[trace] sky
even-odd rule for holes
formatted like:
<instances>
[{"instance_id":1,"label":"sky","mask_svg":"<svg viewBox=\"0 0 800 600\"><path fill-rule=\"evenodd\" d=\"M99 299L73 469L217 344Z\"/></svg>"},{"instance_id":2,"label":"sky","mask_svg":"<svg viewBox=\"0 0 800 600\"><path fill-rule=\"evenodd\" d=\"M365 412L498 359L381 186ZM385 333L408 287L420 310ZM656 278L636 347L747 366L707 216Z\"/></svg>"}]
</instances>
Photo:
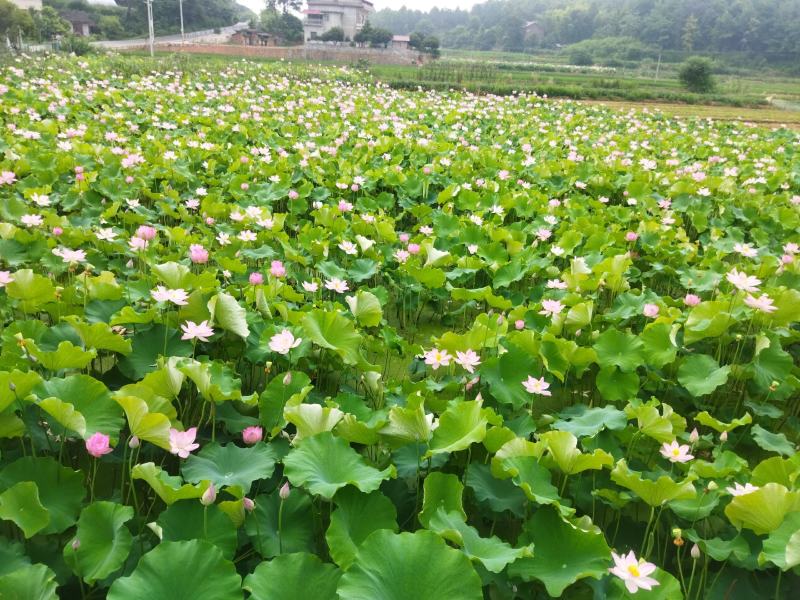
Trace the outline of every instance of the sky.
<instances>
[{"instance_id":1,"label":"sky","mask_svg":"<svg viewBox=\"0 0 800 600\"><path fill-rule=\"evenodd\" d=\"M398 9L404 6L410 9L424 10L426 11L430 9L434 6L441 8L448 8L452 9L457 8L467 9L482 0L373 0L376 11L385 8ZM265 0L238 0L238 2L258 13L265 7Z\"/></svg>"}]
</instances>

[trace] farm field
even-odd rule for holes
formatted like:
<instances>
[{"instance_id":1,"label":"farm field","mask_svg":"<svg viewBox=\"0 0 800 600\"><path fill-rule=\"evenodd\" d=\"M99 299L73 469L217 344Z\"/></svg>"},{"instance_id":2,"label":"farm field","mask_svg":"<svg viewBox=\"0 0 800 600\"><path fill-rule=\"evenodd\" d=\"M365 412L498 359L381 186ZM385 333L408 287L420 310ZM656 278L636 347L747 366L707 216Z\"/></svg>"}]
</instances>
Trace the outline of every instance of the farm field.
<instances>
[{"instance_id":1,"label":"farm field","mask_svg":"<svg viewBox=\"0 0 800 600\"><path fill-rule=\"evenodd\" d=\"M350 67L188 60L176 66L130 57L30 58L3 66L0 87L0 598L147 600L180 596L197 600L289 599L301 593L312 600L649 599L797 598L800 561L800 134L790 129L544 99L533 94L494 95L394 89Z\"/></svg>"}]
</instances>

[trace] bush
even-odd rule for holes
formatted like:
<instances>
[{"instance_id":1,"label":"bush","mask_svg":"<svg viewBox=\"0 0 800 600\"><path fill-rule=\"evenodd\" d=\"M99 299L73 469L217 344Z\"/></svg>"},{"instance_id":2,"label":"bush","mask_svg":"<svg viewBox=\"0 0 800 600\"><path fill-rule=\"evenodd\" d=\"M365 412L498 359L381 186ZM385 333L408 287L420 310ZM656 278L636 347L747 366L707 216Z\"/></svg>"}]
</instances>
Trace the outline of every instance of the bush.
<instances>
[{"instance_id":1,"label":"bush","mask_svg":"<svg viewBox=\"0 0 800 600\"><path fill-rule=\"evenodd\" d=\"M341 27L333 27L322 34L319 38L322 41L344 42L345 38L344 32Z\"/></svg>"},{"instance_id":2,"label":"bush","mask_svg":"<svg viewBox=\"0 0 800 600\"><path fill-rule=\"evenodd\" d=\"M712 66L710 60L700 57L691 57L684 62L679 71L679 80L688 90L698 93L708 93L714 89L715 85L712 73Z\"/></svg>"},{"instance_id":3,"label":"bush","mask_svg":"<svg viewBox=\"0 0 800 600\"><path fill-rule=\"evenodd\" d=\"M592 56L589 52L585 50L580 49L570 52L569 56L569 60L571 64L579 66L590 66L594 64Z\"/></svg>"},{"instance_id":4,"label":"bush","mask_svg":"<svg viewBox=\"0 0 800 600\"><path fill-rule=\"evenodd\" d=\"M78 56L82 56L90 53L94 50L86 37L71 35L66 37L61 41L60 48L63 52L69 53L73 53Z\"/></svg>"}]
</instances>

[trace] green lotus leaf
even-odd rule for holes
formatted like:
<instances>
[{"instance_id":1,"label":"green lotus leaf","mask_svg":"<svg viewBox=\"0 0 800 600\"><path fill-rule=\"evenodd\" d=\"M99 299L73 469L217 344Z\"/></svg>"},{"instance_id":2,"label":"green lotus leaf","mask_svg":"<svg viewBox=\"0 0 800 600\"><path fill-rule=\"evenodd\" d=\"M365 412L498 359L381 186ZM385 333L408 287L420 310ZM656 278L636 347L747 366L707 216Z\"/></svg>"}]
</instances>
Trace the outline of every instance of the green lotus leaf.
<instances>
[{"instance_id":1,"label":"green lotus leaf","mask_svg":"<svg viewBox=\"0 0 800 600\"><path fill-rule=\"evenodd\" d=\"M162 264L156 264L151 266L151 270L158 278L162 282L169 288L173 289L184 288L190 288L193 276L189 267L175 262L167 262Z\"/></svg>"},{"instance_id":2,"label":"green lotus leaf","mask_svg":"<svg viewBox=\"0 0 800 600\"><path fill-rule=\"evenodd\" d=\"M729 308L729 303L725 301L706 301L697 305L690 310L685 325L684 341L687 345L709 337L718 337L727 331L734 320L728 312Z\"/></svg>"},{"instance_id":3,"label":"green lotus leaf","mask_svg":"<svg viewBox=\"0 0 800 600\"><path fill-rule=\"evenodd\" d=\"M403 269L414 279L426 288L435 289L443 287L446 280L446 275L444 271L440 269L431 267L420 268L408 265Z\"/></svg>"},{"instance_id":4,"label":"green lotus leaf","mask_svg":"<svg viewBox=\"0 0 800 600\"><path fill-rule=\"evenodd\" d=\"M663 403L661 413L657 410L656 402L646 404L634 403L628 404L625 408L625 412L630 419L636 418L639 431L643 434L661 443L673 441L677 436L685 430L686 420L675 413L669 405Z\"/></svg>"},{"instance_id":5,"label":"green lotus leaf","mask_svg":"<svg viewBox=\"0 0 800 600\"><path fill-rule=\"evenodd\" d=\"M487 383L492 397L500 403L512 406L515 410L536 401L526 390L522 384L531 373L531 355L514 344L510 344L507 351L498 357L494 357L485 361L481 368L482 380Z\"/></svg>"},{"instance_id":6,"label":"green lotus leaf","mask_svg":"<svg viewBox=\"0 0 800 600\"><path fill-rule=\"evenodd\" d=\"M192 500L185 500L169 505L159 516L157 522L162 531L162 541L190 541L194 539L198 539L207 541L219 548L227 559L232 560L236 552L238 541L236 528L229 516L216 505L204 506L198 501Z\"/></svg>"},{"instance_id":7,"label":"green lotus leaf","mask_svg":"<svg viewBox=\"0 0 800 600\"><path fill-rule=\"evenodd\" d=\"M49 302L55 301L56 297L56 289L51 280L47 277L36 274L30 269L20 269L14 272L14 280L5 287L6 292L10 298L18 299L20 307L24 312L33 312Z\"/></svg>"},{"instance_id":8,"label":"green lotus leaf","mask_svg":"<svg viewBox=\"0 0 800 600\"><path fill-rule=\"evenodd\" d=\"M185 484L179 476L171 476L164 470L153 463L136 464L131 472L132 479L140 479L146 481L157 495L168 505L180 500L200 498L208 486L207 482L195 485Z\"/></svg>"},{"instance_id":9,"label":"green lotus leaf","mask_svg":"<svg viewBox=\"0 0 800 600\"><path fill-rule=\"evenodd\" d=\"M450 291L451 297L455 300L470 300L484 302L489 306L501 310L507 310L513 307L513 303L504 297L493 294L491 287L486 287L475 289L453 288Z\"/></svg>"},{"instance_id":10,"label":"green lotus leaf","mask_svg":"<svg viewBox=\"0 0 800 600\"><path fill-rule=\"evenodd\" d=\"M436 534L425 531L397 534L384 529L372 533L360 548L353 564L340 580L337 590L340 600L406 600L410 598L417 600L441 600L445 598L464 600L479 600L483 598L481 580L464 554L450 547Z\"/></svg>"},{"instance_id":11,"label":"green lotus leaf","mask_svg":"<svg viewBox=\"0 0 800 600\"><path fill-rule=\"evenodd\" d=\"M475 400L473 401L461 401L451 404L439 419L439 425L433 433L429 446L429 455L448 452L455 452L469 448L472 444L481 442L486 434L486 428L490 419L497 421L493 417L493 411L482 408L482 401Z\"/></svg>"},{"instance_id":12,"label":"green lotus leaf","mask_svg":"<svg viewBox=\"0 0 800 600\"><path fill-rule=\"evenodd\" d=\"M722 562L727 560L731 557L740 562L749 558L751 553L749 544L745 538L740 534L729 540L725 540L721 538L702 539L693 529L685 530L684 535L693 542L697 543L702 552L706 554L714 560Z\"/></svg>"},{"instance_id":13,"label":"green lotus leaf","mask_svg":"<svg viewBox=\"0 0 800 600\"><path fill-rule=\"evenodd\" d=\"M76 330L82 341L85 347L100 350L107 350L123 354L129 354L132 350L132 346L131 341L124 338L120 335L111 330L111 326L105 323L98 323L90 324L82 322L76 315L71 315L62 319L71 325L70 326Z\"/></svg>"},{"instance_id":14,"label":"green lotus leaf","mask_svg":"<svg viewBox=\"0 0 800 600\"><path fill-rule=\"evenodd\" d=\"M541 507L527 523L518 543L532 543L537 550L532 558L521 558L509 566L508 571L509 575L521 578L525 581L537 580L542 582L550 596L560 597L566 588L577 581L589 577L598 579L607 574L611 558L610 551L602 534L581 529L564 520L553 507Z\"/></svg>"},{"instance_id":15,"label":"green lotus leaf","mask_svg":"<svg viewBox=\"0 0 800 600\"><path fill-rule=\"evenodd\" d=\"M639 589L633 594L628 591L623 581L619 577L610 576L608 589L603 597L609 600L684 600L684 595L679 581L672 574L658 567L650 576L660 583L653 586L651 590Z\"/></svg>"},{"instance_id":16,"label":"green lotus leaf","mask_svg":"<svg viewBox=\"0 0 800 600\"><path fill-rule=\"evenodd\" d=\"M584 405L575 405L564 410L559 413L560 419L552 424L553 429L569 432L577 437L592 437L604 429L608 429L616 431L624 429L628 421L626 414L613 406L595 407L590 408Z\"/></svg>"},{"instance_id":17,"label":"green lotus leaf","mask_svg":"<svg viewBox=\"0 0 800 600\"><path fill-rule=\"evenodd\" d=\"M690 522L695 522L708 517L711 513L719 504L720 494L712 491L701 494L696 498L681 500L673 500L668 503L669 508L678 516Z\"/></svg>"},{"instance_id":18,"label":"green lotus leaf","mask_svg":"<svg viewBox=\"0 0 800 600\"><path fill-rule=\"evenodd\" d=\"M466 484L473 492L476 499L480 502L488 505L491 510L497 513L508 511L517 517L523 516L527 499L523 491L510 480L496 478L492 475L490 466L472 462L467 469Z\"/></svg>"},{"instance_id":19,"label":"green lotus leaf","mask_svg":"<svg viewBox=\"0 0 800 600\"><path fill-rule=\"evenodd\" d=\"M463 508L462 497L464 486L456 475L437 472L432 472L425 479L423 485L424 489L422 510L418 514L419 521L424 527L429 528L429 521L441 507L447 512L457 512L463 520L467 518Z\"/></svg>"},{"instance_id":20,"label":"green lotus leaf","mask_svg":"<svg viewBox=\"0 0 800 600\"><path fill-rule=\"evenodd\" d=\"M176 542L163 542L144 555L130 576L117 579L112 585L107 596L108 600L151 600L157 598L174 598L177 589L183 597L195 600L242 600L241 579L237 573L233 563L225 559L220 549L204 540L193 540Z\"/></svg>"},{"instance_id":21,"label":"green lotus leaf","mask_svg":"<svg viewBox=\"0 0 800 600\"><path fill-rule=\"evenodd\" d=\"M578 329L585 327L591 323L593 315L594 304L590 300L589 302L581 302L576 304L569 309L564 319L564 325L572 332Z\"/></svg>"},{"instance_id":22,"label":"green lotus leaf","mask_svg":"<svg viewBox=\"0 0 800 600\"><path fill-rule=\"evenodd\" d=\"M286 500L281 500L277 491L269 495L260 495L254 499L255 509L246 515L244 527L246 533L257 552L266 559L286 553L311 551L314 546L314 519L310 497L300 489L293 489Z\"/></svg>"},{"instance_id":23,"label":"green lotus leaf","mask_svg":"<svg viewBox=\"0 0 800 600\"><path fill-rule=\"evenodd\" d=\"M6 466L0 473L0 490L5 490L21 482L34 482L38 488L38 500L49 514L49 521L40 533L46 534L62 532L76 522L86 492L82 473L61 465L52 457L23 457Z\"/></svg>"},{"instance_id":24,"label":"green lotus leaf","mask_svg":"<svg viewBox=\"0 0 800 600\"><path fill-rule=\"evenodd\" d=\"M2 411L12 404L27 397L36 386L42 382L41 376L35 372L23 372L16 369L12 371L6 371L0 372L0 411ZM15 389L12 391L12 384Z\"/></svg>"},{"instance_id":25,"label":"green lotus leaf","mask_svg":"<svg viewBox=\"0 0 800 600\"><path fill-rule=\"evenodd\" d=\"M229 400L238 400L242 399L241 390L241 380L235 377L235 373L230 366L218 360L203 362L189 358L182 358L175 362L175 367L195 384L199 393L205 400L217 403Z\"/></svg>"},{"instance_id":26,"label":"green lotus leaf","mask_svg":"<svg viewBox=\"0 0 800 600\"><path fill-rule=\"evenodd\" d=\"M305 553L293 553L279 556L270 561L259 564L251 575L245 576L243 588L251 594L251 600L289 600L297 598L298 590L302 590L304 600L338 600L336 589L342 572L334 566L323 562L316 555Z\"/></svg>"},{"instance_id":27,"label":"green lotus leaf","mask_svg":"<svg viewBox=\"0 0 800 600\"><path fill-rule=\"evenodd\" d=\"M396 532L398 528L396 509L390 500L378 491L366 495L349 487L339 491L334 498L337 507L330 516L330 523L325 535L331 557L338 566L345 570L351 566L356 555L358 548L369 535L378 529L387 529Z\"/></svg>"},{"instance_id":28,"label":"green lotus leaf","mask_svg":"<svg viewBox=\"0 0 800 600\"><path fill-rule=\"evenodd\" d=\"M640 336L640 339L644 345L642 349L643 354L648 365L658 368L662 367L673 362L677 355L677 347L674 341L675 328L666 323L659 322L648 325Z\"/></svg>"},{"instance_id":29,"label":"green lotus leaf","mask_svg":"<svg viewBox=\"0 0 800 600\"><path fill-rule=\"evenodd\" d=\"M561 498L556 487L552 485L550 471L540 463L534 456L518 456L517 457L507 458L502 461L502 469L511 476L513 483L519 487L531 501L541 504L556 504L560 502Z\"/></svg>"},{"instance_id":30,"label":"green lotus leaf","mask_svg":"<svg viewBox=\"0 0 800 600\"><path fill-rule=\"evenodd\" d=\"M763 550L759 555L758 560L761 565L768 561L779 567L783 572L800 565L800 512L794 512L788 514L778 528L771 532L769 536L763 543Z\"/></svg>"},{"instance_id":31,"label":"green lotus leaf","mask_svg":"<svg viewBox=\"0 0 800 600\"><path fill-rule=\"evenodd\" d=\"M756 491L743 495L733 497L732 501L726 506L724 512L733 525L738 529L747 528L759 535L771 533L779 528L787 515L794 512L800 511L800 492L790 491L784 486L776 483L767 483Z\"/></svg>"},{"instance_id":32,"label":"green lotus leaf","mask_svg":"<svg viewBox=\"0 0 800 600\"><path fill-rule=\"evenodd\" d=\"M364 362L359 350L362 343L362 337L355 329L353 322L337 312L332 312L321 310L313 310L303 318L302 325L307 337L322 348L330 349L340 356L347 365L358 365Z\"/></svg>"},{"instance_id":33,"label":"green lotus leaf","mask_svg":"<svg viewBox=\"0 0 800 600\"><path fill-rule=\"evenodd\" d=\"M86 421L84 417L80 412L76 411L74 406L55 397L49 397L37 403L39 408L50 416L53 420L64 428L73 431L82 437L86 437Z\"/></svg>"},{"instance_id":34,"label":"green lotus leaf","mask_svg":"<svg viewBox=\"0 0 800 600\"><path fill-rule=\"evenodd\" d=\"M703 425L710 427L721 434L724 431L729 432L741 426L749 424L752 422L752 417L749 413L745 413L745 415L728 423L723 422L718 420L712 416L706 411L703 411L695 417L695 421Z\"/></svg>"},{"instance_id":35,"label":"green lotus leaf","mask_svg":"<svg viewBox=\"0 0 800 600\"><path fill-rule=\"evenodd\" d=\"M389 412L388 419L389 423L378 432L394 447L398 447L413 442L427 443L432 434L432 425L433 415L427 415L424 409L424 400L419 394L408 398L407 402L405 407L392 407Z\"/></svg>"},{"instance_id":36,"label":"green lotus leaf","mask_svg":"<svg viewBox=\"0 0 800 600\"><path fill-rule=\"evenodd\" d=\"M353 261L343 278L359 282L365 281L376 274L378 270L378 266L376 262L372 260L364 258L360 258Z\"/></svg>"},{"instance_id":37,"label":"green lotus leaf","mask_svg":"<svg viewBox=\"0 0 800 600\"><path fill-rule=\"evenodd\" d=\"M612 456L603 450L599 449L590 454L584 453L577 449L578 440L573 434L565 431L552 431L541 434L540 439L546 444L548 453L561 471L567 475L575 474L587 470L595 470L612 465L614 461Z\"/></svg>"},{"instance_id":38,"label":"green lotus leaf","mask_svg":"<svg viewBox=\"0 0 800 600\"><path fill-rule=\"evenodd\" d=\"M690 474L682 481L677 482L668 476L663 475L654 480L643 478L641 474L630 470L625 460L620 460L611 472L611 479L616 483L632 491L650 506L655 507L674 500L682 500L696 497L696 490L693 483L697 475Z\"/></svg>"},{"instance_id":39,"label":"green lotus leaf","mask_svg":"<svg viewBox=\"0 0 800 600\"><path fill-rule=\"evenodd\" d=\"M0 576L0 596L4 600L58 600L56 574L43 563L26 566Z\"/></svg>"},{"instance_id":40,"label":"green lotus leaf","mask_svg":"<svg viewBox=\"0 0 800 600\"><path fill-rule=\"evenodd\" d=\"M25 548L22 543L11 540L4 536L0 540L0 576L7 574L31 565L31 560L25 553Z\"/></svg>"},{"instance_id":41,"label":"green lotus leaf","mask_svg":"<svg viewBox=\"0 0 800 600\"><path fill-rule=\"evenodd\" d=\"M625 373L631 372L644 363L642 352L644 345L642 341L634 335L614 329L606 329L596 340L593 347L597 355L597 360L601 367L610 367L615 366Z\"/></svg>"},{"instance_id":42,"label":"green lotus leaf","mask_svg":"<svg viewBox=\"0 0 800 600\"><path fill-rule=\"evenodd\" d=\"M286 424L284 417L284 412L286 404L299 405L314 387L309 385L310 379L305 373L294 371L279 374L272 378L259 397L259 420L274 437ZM288 376L290 381L285 384L284 380Z\"/></svg>"},{"instance_id":43,"label":"green lotus leaf","mask_svg":"<svg viewBox=\"0 0 800 600\"><path fill-rule=\"evenodd\" d=\"M367 291L359 290L355 295L346 297L347 304L359 324L366 327L372 327L380 325L383 317L383 312L380 300L373 294Z\"/></svg>"},{"instance_id":44,"label":"green lotus leaf","mask_svg":"<svg viewBox=\"0 0 800 600\"><path fill-rule=\"evenodd\" d=\"M690 467L691 472L696 473L699 477L708 478L717 478L726 477L743 471L747 469L748 465L747 461L731 451L725 450L716 456L713 463L699 459L693 460Z\"/></svg>"},{"instance_id":45,"label":"green lotus leaf","mask_svg":"<svg viewBox=\"0 0 800 600\"><path fill-rule=\"evenodd\" d=\"M246 318L246 311L237 301L234 297L226 293L218 293L208 301L207 306L211 319L216 326L226 331L230 331L243 338L249 337L249 329Z\"/></svg>"},{"instance_id":46,"label":"green lotus leaf","mask_svg":"<svg viewBox=\"0 0 800 600\"><path fill-rule=\"evenodd\" d=\"M710 394L717 388L727 382L731 367L727 365L721 367L713 357L703 354L689 355L682 360L677 373L678 380L693 396L697 397Z\"/></svg>"},{"instance_id":47,"label":"green lotus leaf","mask_svg":"<svg viewBox=\"0 0 800 600\"><path fill-rule=\"evenodd\" d=\"M50 524L50 515L48 511L40 502L37 483L30 481L23 481L13 485L0 494L0 519L14 522L24 532L25 538L29 538L41 531Z\"/></svg>"},{"instance_id":48,"label":"green lotus leaf","mask_svg":"<svg viewBox=\"0 0 800 600\"><path fill-rule=\"evenodd\" d=\"M211 443L206 445L196 454L190 455L182 465L181 472L186 482L199 483L203 481L210 481L219 489L228 486L240 486L246 493L257 479L269 479L272 475L278 457L272 446L262 443L247 447L239 447L232 443L222 445Z\"/></svg>"},{"instance_id":49,"label":"green lotus leaf","mask_svg":"<svg viewBox=\"0 0 800 600\"><path fill-rule=\"evenodd\" d=\"M343 412L333 407L324 407L318 404L302 404L288 405L284 409L284 417L287 422L293 424L296 428L297 432L293 441L297 444L306 438L312 437L320 433L333 430L344 416Z\"/></svg>"},{"instance_id":50,"label":"green lotus leaf","mask_svg":"<svg viewBox=\"0 0 800 600\"><path fill-rule=\"evenodd\" d=\"M797 451L796 446L789 441L783 433L774 433L770 432L758 425L754 425L751 429L752 436L757 445L766 451L779 453L785 456L793 456Z\"/></svg>"},{"instance_id":51,"label":"green lotus leaf","mask_svg":"<svg viewBox=\"0 0 800 600\"><path fill-rule=\"evenodd\" d=\"M778 456L774 456L764 460L751 470L750 484L761 486L771 482L780 484L784 486L788 489L793 489L795 482L800 474L800 455L796 455L788 459L785 459Z\"/></svg>"},{"instance_id":52,"label":"green lotus leaf","mask_svg":"<svg viewBox=\"0 0 800 600\"><path fill-rule=\"evenodd\" d=\"M88 375L79 375L71 375L65 378L54 378L44 381L33 389L32 393L42 399L54 397L61 402L54 405L62 416L67 415L60 403L71 404L78 413L85 419L85 430L82 434L83 439L87 439L95 433L99 432L116 439L124 423L121 407L113 401L107 387L100 381Z\"/></svg>"},{"instance_id":53,"label":"green lotus leaf","mask_svg":"<svg viewBox=\"0 0 800 600\"><path fill-rule=\"evenodd\" d=\"M445 539L461 547L467 557L482 564L484 568L493 573L500 573L510 564L520 558L533 556L533 543L517 549L495 536L487 538L482 538L476 529L466 524L457 511L447 512L441 506L430 519L428 528L441 536Z\"/></svg>"},{"instance_id":54,"label":"green lotus leaf","mask_svg":"<svg viewBox=\"0 0 800 600\"><path fill-rule=\"evenodd\" d=\"M783 385L774 390L774 381L784 385L796 362L789 353L783 350L777 338L773 337L769 340L769 346L759 351L752 363L753 382L760 393L769 393L773 399L781 400L790 396L793 392L792 387Z\"/></svg>"},{"instance_id":55,"label":"green lotus leaf","mask_svg":"<svg viewBox=\"0 0 800 600\"><path fill-rule=\"evenodd\" d=\"M338 490L348 485L353 485L363 492L368 493L377 489L383 480L395 476L395 467L391 466L381 471L366 464L365 459L349 446L345 440L335 437L329 432L324 432L305 440L299 447L294 449L284 458L285 474L293 485L306 487L312 494L321 496L327 500L331 500Z\"/></svg>"},{"instance_id":56,"label":"green lotus leaf","mask_svg":"<svg viewBox=\"0 0 800 600\"><path fill-rule=\"evenodd\" d=\"M148 442L166 450L170 450L169 435L171 424L170 420L166 415L156 412L150 412L148 404L143 400L134 396L116 394L113 399L123 408L132 435L137 436L140 440Z\"/></svg>"},{"instance_id":57,"label":"green lotus leaf","mask_svg":"<svg viewBox=\"0 0 800 600\"><path fill-rule=\"evenodd\" d=\"M81 512L74 538L65 545L63 552L64 560L76 575L91 585L96 581L104 579L122 567L129 554L134 539L125 524L133 518L134 512L133 508L111 502L99 501L86 506Z\"/></svg>"},{"instance_id":58,"label":"green lotus leaf","mask_svg":"<svg viewBox=\"0 0 800 600\"><path fill-rule=\"evenodd\" d=\"M50 371L58 371L70 369L83 369L92 362L96 355L96 350L88 350L86 351L66 340L59 343L56 351L46 351L40 350L32 340L27 340L26 347L31 356L35 358L37 362Z\"/></svg>"},{"instance_id":59,"label":"green lotus leaf","mask_svg":"<svg viewBox=\"0 0 800 600\"><path fill-rule=\"evenodd\" d=\"M634 372L624 372L616 367L604 367L598 373L595 383L603 398L610 402L626 400L636 396L639 390L640 384L639 376Z\"/></svg>"},{"instance_id":60,"label":"green lotus leaf","mask_svg":"<svg viewBox=\"0 0 800 600\"><path fill-rule=\"evenodd\" d=\"M187 341L182 341L180 331L166 328L159 323L144 331L139 331L132 337L132 352L120 360L119 367L124 375L133 381L138 381L157 368L159 356L171 357L176 356L187 357L192 354L192 344Z\"/></svg>"}]
</instances>

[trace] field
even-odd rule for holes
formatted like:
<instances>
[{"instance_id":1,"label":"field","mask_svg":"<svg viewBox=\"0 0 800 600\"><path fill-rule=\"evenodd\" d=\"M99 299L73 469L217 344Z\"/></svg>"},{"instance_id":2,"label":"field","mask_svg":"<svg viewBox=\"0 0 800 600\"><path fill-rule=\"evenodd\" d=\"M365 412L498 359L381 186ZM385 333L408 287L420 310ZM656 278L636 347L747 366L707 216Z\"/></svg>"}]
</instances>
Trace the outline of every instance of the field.
<instances>
[{"instance_id":1,"label":"field","mask_svg":"<svg viewBox=\"0 0 800 600\"><path fill-rule=\"evenodd\" d=\"M132 57L31 58L6 65L0 77L0 461L0 598L271 600L304 596L310 600L649 599L794 599L800 589L800 327L800 135L789 129L545 99L534 94L476 95L459 91L395 89L354 68L223 61L154 62Z\"/></svg>"}]
</instances>

